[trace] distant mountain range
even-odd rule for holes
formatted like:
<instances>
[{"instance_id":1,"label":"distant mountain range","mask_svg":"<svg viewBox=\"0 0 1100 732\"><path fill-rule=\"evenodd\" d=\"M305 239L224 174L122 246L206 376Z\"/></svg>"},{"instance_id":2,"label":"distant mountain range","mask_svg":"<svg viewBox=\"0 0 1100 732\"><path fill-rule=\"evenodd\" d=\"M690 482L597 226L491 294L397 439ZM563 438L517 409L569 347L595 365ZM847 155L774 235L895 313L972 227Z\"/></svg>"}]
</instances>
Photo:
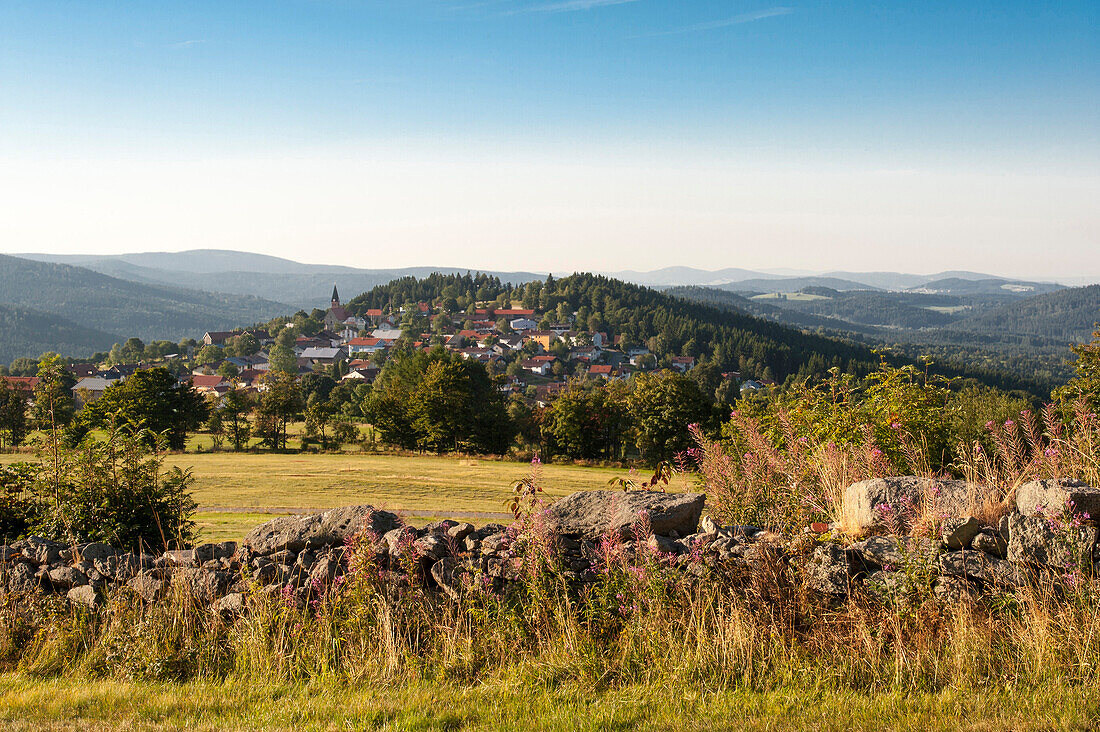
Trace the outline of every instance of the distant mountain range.
<instances>
[{"instance_id":1,"label":"distant mountain range","mask_svg":"<svg viewBox=\"0 0 1100 732\"><path fill-rule=\"evenodd\" d=\"M115 255L72 255L20 254L24 259L74 265L125 280L273 300L308 310L325 306L334 281L343 292L353 295L404 276L424 277L433 272L448 273L482 271L514 285L546 277L546 272L489 271L466 267L416 267L367 269L336 265L307 264L273 256L227 250L200 249L174 253L154 252ZM953 271L924 275L889 272L770 273L738 268L710 270L678 266L649 271L626 270L600 273L613 278L652 287L705 286L750 293L795 292L809 286L822 286L842 291L871 289L897 291L918 288L943 294L971 294L976 291L1028 295L1061 289L1060 285L1044 282L1027 282L976 272Z\"/></svg>"},{"instance_id":2,"label":"distant mountain range","mask_svg":"<svg viewBox=\"0 0 1100 732\"><path fill-rule=\"evenodd\" d=\"M461 274L475 269L455 267L418 267L383 269L364 269L335 265L307 264L272 256L224 250L193 250L177 253L156 252L105 256L73 255L21 254L17 256L39 261L75 265L118 278L151 284L190 288L212 292L273 300L290 305L287 311L327 307L333 284L348 298L399 278L409 276L423 278L434 272ZM486 272L514 285L545 278L545 273L519 272Z\"/></svg>"},{"instance_id":3,"label":"distant mountain range","mask_svg":"<svg viewBox=\"0 0 1100 732\"><path fill-rule=\"evenodd\" d=\"M110 276L81 267L0 255L0 303L20 314L21 330L5 326L2 341L15 341L17 333L35 329L66 334L54 351L65 345L82 346L66 352L73 355L111 346L113 342L134 336L147 340L202 336L205 331L224 329L260 322L294 310L289 304L247 295L236 295L137 282ZM22 349L19 355L39 354ZM46 343L55 342L43 335L41 340ZM73 331L73 325L84 331L79 334Z\"/></svg>"}]
</instances>

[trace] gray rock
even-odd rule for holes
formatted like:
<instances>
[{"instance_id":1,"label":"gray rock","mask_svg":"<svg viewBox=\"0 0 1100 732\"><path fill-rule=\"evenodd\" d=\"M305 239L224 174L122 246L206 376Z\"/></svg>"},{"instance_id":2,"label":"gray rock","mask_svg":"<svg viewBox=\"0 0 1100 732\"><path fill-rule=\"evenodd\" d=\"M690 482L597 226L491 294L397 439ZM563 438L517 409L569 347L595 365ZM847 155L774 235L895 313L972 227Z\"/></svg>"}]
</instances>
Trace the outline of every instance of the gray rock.
<instances>
[{"instance_id":1,"label":"gray rock","mask_svg":"<svg viewBox=\"0 0 1100 732\"><path fill-rule=\"evenodd\" d=\"M314 563L309 571L309 578L311 585L329 586L335 578L340 568L339 562L329 557L323 557Z\"/></svg>"},{"instance_id":2,"label":"gray rock","mask_svg":"<svg viewBox=\"0 0 1100 732\"><path fill-rule=\"evenodd\" d=\"M459 601L462 595L462 586L461 575L453 558L445 558L433 563L430 572L432 578L444 593L452 600Z\"/></svg>"},{"instance_id":3,"label":"gray rock","mask_svg":"<svg viewBox=\"0 0 1100 732\"><path fill-rule=\"evenodd\" d=\"M8 592L12 594L29 594L40 587L40 581L36 576L35 571L30 564L23 562L17 562L5 566L0 574L5 580L4 584Z\"/></svg>"},{"instance_id":4,"label":"gray rock","mask_svg":"<svg viewBox=\"0 0 1100 732\"><path fill-rule=\"evenodd\" d=\"M981 529L981 524L974 516L964 518L950 518L945 520L941 528L942 541L949 550L955 550L968 548Z\"/></svg>"},{"instance_id":5,"label":"gray rock","mask_svg":"<svg viewBox=\"0 0 1100 732\"><path fill-rule=\"evenodd\" d=\"M971 549L943 553L939 558L939 564L942 575L980 581L984 584L1007 589L1014 588L1018 583L1017 570L1010 562L996 558L983 552Z\"/></svg>"},{"instance_id":6,"label":"gray rock","mask_svg":"<svg viewBox=\"0 0 1100 732\"><path fill-rule=\"evenodd\" d=\"M316 562L316 557L315 553L309 550L304 550L299 553L294 563L295 566L308 571Z\"/></svg>"},{"instance_id":7,"label":"gray rock","mask_svg":"<svg viewBox=\"0 0 1100 732\"><path fill-rule=\"evenodd\" d=\"M709 515L706 515L701 518L699 526L699 533L706 535L717 535L721 528Z\"/></svg>"},{"instance_id":8,"label":"gray rock","mask_svg":"<svg viewBox=\"0 0 1100 732\"><path fill-rule=\"evenodd\" d=\"M939 543L928 539L917 539L880 536L872 536L849 547L869 568L882 568L888 571L894 571L909 567L930 564L943 548Z\"/></svg>"},{"instance_id":9,"label":"gray rock","mask_svg":"<svg viewBox=\"0 0 1100 732\"><path fill-rule=\"evenodd\" d=\"M197 565L195 558L194 550L170 550L163 553L158 563L162 566L192 567Z\"/></svg>"},{"instance_id":10,"label":"gray rock","mask_svg":"<svg viewBox=\"0 0 1100 732\"><path fill-rule=\"evenodd\" d=\"M1016 492L1016 506L1019 513L1026 515L1051 514L1060 516L1067 508L1068 502L1072 502L1074 514L1088 513L1093 521L1100 520L1100 489L1092 487L1083 482L1069 479L1048 479L1029 482L1020 486Z\"/></svg>"},{"instance_id":11,"label":"gray rock","mask_svg":"<svg viewBox=\"0 0 1100 732\"><path fill-rule=\"evenodd\" d=\"M246 609L246 599L244 594L239 592L235 592L226 595L215 602L211 611L226 616L231 616L243 614Z\"/></svg>"},{"instance_id":12,"label":"gray rock","mask_svg":"<svg viewBox=\"0 0 1100 732\"><path fill-rule=\"evenodd\" d=\"M437 534L429 534L416 540L413 545L414 551L418 556L435 560L441 559L450 553L448 543Z\"/></svg>"},{"instance_id":13,"label":"gray rock","mask_svg":"<svg viewBox=\"0 0 1100 732\"><path fill-rule=\"evenodd\" d=\"M679 554L681 551L681 545L674 539L669 537L653 535L648 538L647 543L648 548L652 551L664 554Z\"/></svg>"},{"instance_id":14,"label":"gray rock","mask_svg":"<svg viewBox=\"0 0 1100 732\"><path fill-rule=\"evenodd\" d=\"M45 565L54 564L60 561L62 550L55 546L41 546L36 549L34 556L35 561L41 565Z\"/></svg>"},{"instance_id":15,"label":"gray rock","mask_svg":"<svg viewBox=\"0 0 1100 732\"><path fill-rule=\"evenodd\" d=\"M411 550L412 544L415 540L416 536L415 530L410 527L399 527L390 530L384 534L382 538L387 548L390 555L395 557L400 555L402 551L406 551Z\"/></svg>"},{"instance_id":16,"label":"gray rock","mask_svg":"<svg viewBox=\"0 0 1100 732\"><path fill-rule=\"evenodd\" d=\"M971 545L973 549L984 552L991 555L1002 559L1007 556L1007 542L998 530L987 530L979 533L973 540Z\"/></svg>"},{"instance_id":17,"label":"gray rock","mask_svg":"<svg viewBox=\"0 0 1100 732\"><path fill-rule=\"evenodd\" d=\"M908 585L908 576L905 572L887 571L878 571L869 575L864 582L866 586L872 593L889 597L895 597L905 593Z\"/></svg>"},{"instance_id":18,"label":"gray rock","mask_svg":"<svg viewBox=\"0 0 1100 732\"><path fill-rule=\"evenodd\" d=\"M640 491L624 492L596 490L575 493L554 503L548 511L550 521L560 533L574 535L595 541L607 532L624 539L631 535L643 513L647 515L652 533L666 536L675 530L680 536L696 533L706 496L698 493L676 494Z\"/></svg>"},{"instance_id":19,"label":"gray rock","mask_svg":"<svg viewBox=\"0 0 1100 732\"><path fill-rule=\"evenodd\" d=\"M315 548L327 545L343 544L353 536L365 530L380 537L401 525L400 519L393 513L377 510L367 505L342 507L318 514L302 516L283 516L256 527L245 538L243 542L254 554L265 555L283 549L296 552L309 547Z\"/></svg>"},{"instance_id":20,"label":"gray rock","mask_svg":"<svg viewBox=\"0 0 1100 732\"><path fill-rule=\"evenodd\" d=\"M82 561L94 563L98 559L104 559L108 557L112 557L120 552L109 545L97 542L92 542L76 546L76 552Z\"/></svg>"},{"instance_id":21,"label":"gray rock","mask_svg":"<svg viewBox=\"0 0 1100 732\"><path fill-rule=\"evenodd\" d=\"M475 527L469 523L460 523L448 528L446 534L457 542L462 543L471 534L475 531Z\"/></svg>"},{"instance_id":22,"label":"gray rock","mask_svg":"<svg viewBox=\"0 0 1100 732\"><path fill-rule=\"evenodd\" d=\"M1075 529L1066 528L1058 530L1048 518L1013 513L1009 517L1009 538L1007 556L1008 560L1015 563L1031 563L1066 569L1075 568L1078 562L1092 561L1092 554L1097 542L1098 533L1096 527L1086 526Z\"/></svg>"},{"instance_id":23,"label":"gray rock","mask_svg":"<svg viewBox=\"0 0 1100 732\"><path fill-rule=\"evenodd\" d=\"M815 548L813 556L807 567L807 579L810 587L818 593L836 597L846 596L849 592L849 562L847 554L843 548L832 542L822 544Z\"/></svg>"},{"instance_id":24,"label":"gray rock","mask_svg":"<svg viewBox=\"0 0 1100 732\"><path fill-rule=\"evenodd\" d=\"M228 585L228 576L222 572L212 571L196 568L180 568L173 574L172 581L177 584L197 602L206 605L212 604Z\"/></svg>"},{"instance_id":25,"label":"gray rock","mask_svg":"<svg viewBox=\"0 0 1100 732\"><path fill-rule=\"evenodd\" d=\"M73 567L63 565L54 569L49 570L48 575L51 586L56 590L68 590L72 588L88 584L88 577L81 571Z\"/></svg>"},{"instance_id":26,"label":"gray rock","mask_svg":"<svg viewBox=\"0 0 1100 732\"><path fill-rule=\"evenodd\" d=\"M934 500L937 514L958 517L968 514L972 498L983 492L983 487L957 480L930 479L913 476L899 476L865 480L846 487L844 500L845 522L851 529L862 532L881 528L881 514L877 506L884 505L895 507L902 505L904 499L911 502L918 511L927 502Z\"/></svg>"},{"instance_id":27,"label":"gray rock","mask_svg":"<svg viewBox=\"0 0 1100 732\"><path fill-rule=\"evenodd\" d=\"M219 559L228 559L233 557L237 549L237 543L232 541L202 544L194 548L194 559L197 564L201 565L208 561Z\"/></svg>"},{"instance_id":28,"label":"gray rock","mask_svg":"<svg viewBox=\"0 0 1100 732\"><path fill-rule=\"evenodd\" d=\"M493 554L505 548L508 544L508 535L504 532L501 532L485 537L481 542L480 550L483 555L488 555Z\"/></svg>"},{"instance_id":29,"label":"gray rock","mask_svg":"<svg viewBox=\"0 0 1100 732\"><path fill-rule=\"evenodd\" d=\"M281 565L269 562L256 568L253 574L254 579L259 583L263 585L269 585L275 583L281 583L285 582L285 578L280 568Z\"/></svg>"},{"instance_id":30,"label":"gray rock","mask_svg":"<svg viewBox=\"0 0 1100 732\"><path fill-rule=\"evenodd\" d=\"M70 602L90 608L95 608L102 604L102 600L98 592L91 585L83 585L70 589L67 593L67 597Z\"/></svg>"},{"instance_id":31,"label":"gray rock","mask_svg":"<svg viewBox=\"0 0 1100 732\"><path fill-rule=\"evenodd\" d=\"M955 603L978 596L979 588L963 578L948 575L937 578L933 586L933 591L937 599L946 603Z\"/></svg>"},{"instance_id":32,"label":"gray rock","mask_svg":"<svg viewBox=\"0 0 1100 732\"><path fill-rule=\"evenodd\" d=\"M133 590L147 603L154 603L166 594L168 586L167 582L155 576L152 573L144 572L129 580L125 585Z\"/></svg>"}]
</instances>

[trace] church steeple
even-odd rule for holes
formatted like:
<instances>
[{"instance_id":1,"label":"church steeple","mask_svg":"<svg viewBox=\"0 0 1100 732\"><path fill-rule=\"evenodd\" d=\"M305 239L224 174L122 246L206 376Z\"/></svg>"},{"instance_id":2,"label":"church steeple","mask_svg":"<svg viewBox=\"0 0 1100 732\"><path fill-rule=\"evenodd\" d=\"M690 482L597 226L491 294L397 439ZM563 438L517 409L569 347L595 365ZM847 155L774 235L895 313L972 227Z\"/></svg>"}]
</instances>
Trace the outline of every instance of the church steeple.
<instances>
[{"instance_id":1,"label":"church steeple","mask_svg":"<svg viewBox=\"0 0 1100 732\"><path fill-rule=\"evenodd\" d=\"M332 291L331 306L334 307L341 307L340 299L337 288L336 284L334 283L333 293Z\"/></svg>"}]
</instances>

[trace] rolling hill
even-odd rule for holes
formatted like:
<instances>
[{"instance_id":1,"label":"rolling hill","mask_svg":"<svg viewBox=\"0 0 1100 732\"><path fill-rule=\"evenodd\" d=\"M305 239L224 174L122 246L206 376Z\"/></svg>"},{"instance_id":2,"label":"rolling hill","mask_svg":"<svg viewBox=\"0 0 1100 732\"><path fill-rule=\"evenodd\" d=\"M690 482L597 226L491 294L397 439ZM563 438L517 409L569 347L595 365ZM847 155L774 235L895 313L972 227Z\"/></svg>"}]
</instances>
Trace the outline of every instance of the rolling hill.
<instances>
[{"instance_id":1,"label":"rolling hill","mask_svg":"<svg viewBox=\"0 0 1100 732\"><path fill-rule=\"evenodd\" d=\"M154 252L105 256L28 254L20 256L35 260L76 265L110 276L141 283L189 288L231 295L277 300L288 304L290 311L326 307L334 282L342 293L355 294L409 275L421 279L435 272L460 274L471 270L466 268L444 267L417 267L386 269L365 269L336 265L307 264L272 256L224 250L192 250L176 253ZM526 272L489 272L504 282L516 284L545 278L545 274Z\"/></svg>"},{"instance_id":2,"label":"rolling hill","mask_svg":"<svg viewBox=\"0 0 1100 732\"><path fill-rule=\"evenodd\" d=\"M82 267L35 261L0 254L0 304L53 315L92 331L138 337L144 339L177 339L198 336L208 330L222 330L266 320L295 310L286 304L249 296L220 294L130 281L108 276Z\"/></svg>"},{"instance_id":3,"label":"rolling hill","mask_svg":"<svg viewBox=\"0 0 1100 732\"><path fill-rule=\"evenodd\" d=\"M952 330L985 335L1011 335L1057 339L1067 342L1087 342L1100 319L1100 284L1057 291L1007 303L984 313L959 321L951 326Z\"/></svg>"},{"instance_id":4,"label":"rolling hill","mask_svg":"<svg viewBox=\"0 0 1100 732\"><path fill-rule=\"evenodd\" d=\"M36 357L46 351L53 351L76 357L86 356L98 351L109 349L113 343L123 340L116 334L86 327L52 314L23 308L0 305L0 364L7 364L18 357Z\"/></svg>"}]
</instances>

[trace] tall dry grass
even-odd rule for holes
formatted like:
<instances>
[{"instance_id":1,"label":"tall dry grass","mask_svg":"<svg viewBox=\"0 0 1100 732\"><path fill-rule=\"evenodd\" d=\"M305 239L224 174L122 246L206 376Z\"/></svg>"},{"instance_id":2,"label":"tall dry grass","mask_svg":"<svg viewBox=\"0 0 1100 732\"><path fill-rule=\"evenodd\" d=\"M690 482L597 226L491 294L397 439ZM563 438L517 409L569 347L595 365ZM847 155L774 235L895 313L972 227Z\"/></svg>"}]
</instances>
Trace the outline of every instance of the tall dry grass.
<instances>
[{"instance_id":1,"label":"tall dry grass","mask_svg":"<svg viewBox=\"0 0 1100 732\"><path fill-rule=\"evenodd\" d=\"M458 601L447 600L415 579L401 581L359 556L343 583L303 604L257 587L250 596L246 615L217 615L177 589L162 602L147 605L126 590L113 592L106 607L96 611L71 609L58 600L6 601L0 608L0 668L32 675L73 675L155 680L240 679L255 683L316 682L384 685L419 680L471 683L581 683L596 688L635 684L686 684L763 691L785 687L839 688L866 691L926 691L987 685L1023 689L1045 683L1094 684L1100 681L1100 596L1096 585L1086 581L1057 595L1032 590L951 605L920 599L887 601L860 593L837 605L810 592L792 564L773 558L748 574L715 569L701 578L671 568L669 558L648 550L633 555L615 542L602 544L595 581L583 589L571 586L551 555L526 564L536 569L508 592L496 593L473 578Z\"/></svg>"},{"instance_id":2,"label":"tall dry grass","mask_svg":"<svg viewBox=\"0 0 1100 732\"><path fill-rule=\"evenodd\" d=\"M903 473L929 478L959 478L970 483L966 512L993 526L1012 509L1016 489L1026 481L1049 478L1073 478L1100 486L1100 418L1081 401L1068 421L1051 404L1038 413L1025 409L1014 419L987 423L983 439L956 444L954 459L941 470L934 469L925 435L894 424L890 434L898 458L892 461L868 424L846 441L822 440L812 432L798 429L785 408L777 407L771 416L779 428L767 431L758 419L734 411L729 426L730 439L725 442L710 440L695 426L691 427L696 446L691 454L708 497L708 512L720 522L758 525L793 532L816 520L846 526L845 488L856 481ZM931 484L907 524L917 532L925 531L944 514Z\"/></svg>"}]
</instances>

